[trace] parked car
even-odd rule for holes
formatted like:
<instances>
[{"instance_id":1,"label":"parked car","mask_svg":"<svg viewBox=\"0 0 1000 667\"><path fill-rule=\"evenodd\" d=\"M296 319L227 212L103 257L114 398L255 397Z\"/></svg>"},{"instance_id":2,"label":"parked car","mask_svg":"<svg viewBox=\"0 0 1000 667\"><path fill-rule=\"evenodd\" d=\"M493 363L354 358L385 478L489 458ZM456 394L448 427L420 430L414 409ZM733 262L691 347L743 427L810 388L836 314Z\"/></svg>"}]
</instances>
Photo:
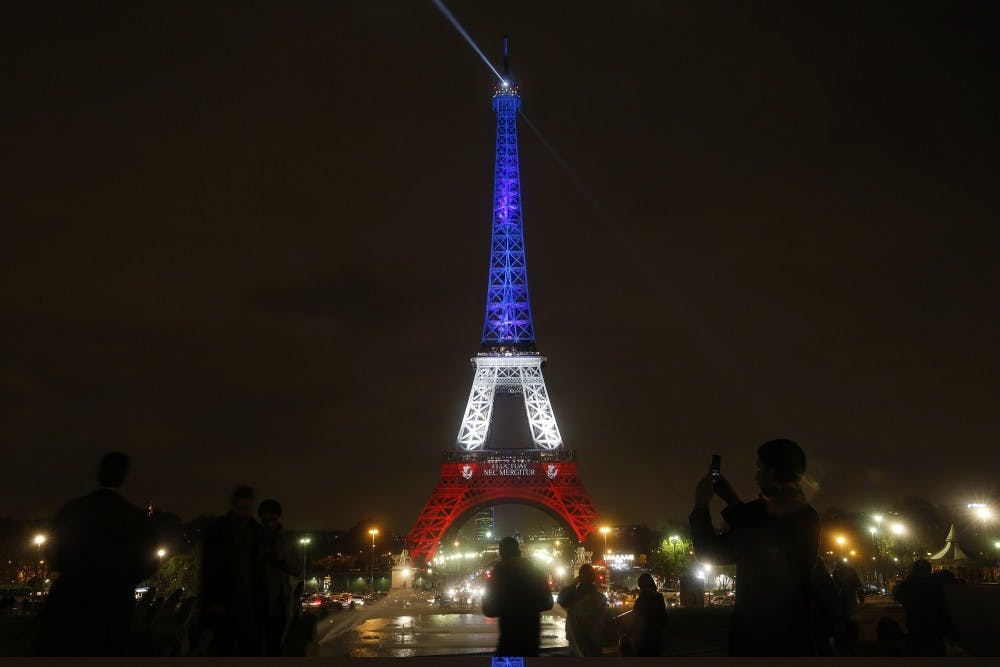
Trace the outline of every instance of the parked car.
<instances>
[{"instance_id":1,"label":"parked car","mask_svg":"<svg viewBox=\"0 0 1000 667\"><path fill-rule=\"evenodd\" d=\"M667 607L675 607L680 606L680 591L677 589L669 588L659 590L663 597Z\"/></svg>"},{"instance_id":2,"label":"parked car","mask_svg":"<svg viewBox=\"0 0 1000 667\"><path fill-rule=\"evenodd\" d=\"M320 595L314 594L303 596L301 603L302 611L320 611L327 608L327 601Z\"/></svg>"}]
</instances>

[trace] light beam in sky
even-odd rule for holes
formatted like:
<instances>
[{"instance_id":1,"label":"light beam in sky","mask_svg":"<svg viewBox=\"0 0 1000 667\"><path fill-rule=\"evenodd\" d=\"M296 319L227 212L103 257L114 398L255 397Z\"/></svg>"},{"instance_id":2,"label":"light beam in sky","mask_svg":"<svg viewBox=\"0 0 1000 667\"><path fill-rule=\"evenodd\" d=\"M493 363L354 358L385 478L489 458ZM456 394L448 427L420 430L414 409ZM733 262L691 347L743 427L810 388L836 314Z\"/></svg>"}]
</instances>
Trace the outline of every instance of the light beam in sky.
<instances>
[{"instance_id":1,"label":"light beam in sky","mask_svg":"<svg viewBox=\"0 0 1000 667\"><path fill-rule=\"evenodd\" d=\"M474 50L486 64L502 84L506 84L504 78L490 62L486 57L478 46L444 4L441 0L434 0L433 4L439 9Z\"/></svg>"}]
</instances>

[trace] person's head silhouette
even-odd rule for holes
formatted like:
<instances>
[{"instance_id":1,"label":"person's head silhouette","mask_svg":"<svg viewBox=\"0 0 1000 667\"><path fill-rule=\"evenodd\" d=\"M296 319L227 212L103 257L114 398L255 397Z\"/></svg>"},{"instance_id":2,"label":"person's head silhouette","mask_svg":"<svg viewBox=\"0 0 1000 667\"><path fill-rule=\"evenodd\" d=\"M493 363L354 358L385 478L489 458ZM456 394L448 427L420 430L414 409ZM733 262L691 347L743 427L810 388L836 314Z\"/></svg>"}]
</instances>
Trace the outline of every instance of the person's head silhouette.
<instances>
[{"instance_id":1,"label":"person's head silhouette","mask_svg":"<svg viewBox=\"0 0 1000 667\"><path fill-rule=\"evenodd\" d=\"M231 511L240 518L248 519L252 516L254 496L254 492L253 488L247 485L239 485L234 490L231 499Z\"/></svg>"},{"instance_id":2,"label":"person's head silhouette","mask_svg":"<svg viewBox=\"0 0 1000 667\"><path fill-rule=\"evenodd\" d=\"M919 577L931 575L931 564L926 559L918 559L912 563L912 574Z\"/></svg>"},{"instance_id":3,"label":"person's head silhouette","mask_svg":"<svg viewBox=\"0 0 1000 667\"><path fill-rule=\"evenodd\" d=\"M269 528L278 526L280 521L282 510L280 503L273 499L268 498L262 501L258 507L258 517L262 525Z\"/></svg>"},{"instance_id":4,"label":"person's head silhouette","mask_svg":"<svg viewBox=\"0 0 1000 667\"><path fill-rule=\"evenodd\" d=\"M596 574L592 565L588 564L584 564L580 566L578 574L578 580L581 586L594 586L596 582Z\"/></svg>"},{"instance_id":5,"label":"person's head silhouette","mask_svg":"<svg viewBox=\"0 0 1000 667\"><path fill-rule=\"evenodd\" d=\"M115 489L121 487L130 469L131 462L129 457L125 454L121 452L111 452L104 455L100 460L97 477L100 487Z\"/></svg>"},{"instance_id":6,"label":"person's head silhouette","mask_svg":"<svg viewBox=\"0 0 1000 667\"><path fill-rule=\"evenodd\" d=\"M764 496L773 496L788 486L797 486L806 469L806 457L804 451L796 442L786 439L776 439L764 443L758 449L758 455L756 480Z\"/></svg>"},{"instance_id":7,"label":"person's head silhouette","mask_svg":"<svg viewBox=\"0 0 1000 667\"><path fill-rule=\"evenodd\" d=\"M517 540L514 537L508 536L500 540L498 548L501 559L514 558L520 556L520 546Z\"/></svg>"}]
</instances>

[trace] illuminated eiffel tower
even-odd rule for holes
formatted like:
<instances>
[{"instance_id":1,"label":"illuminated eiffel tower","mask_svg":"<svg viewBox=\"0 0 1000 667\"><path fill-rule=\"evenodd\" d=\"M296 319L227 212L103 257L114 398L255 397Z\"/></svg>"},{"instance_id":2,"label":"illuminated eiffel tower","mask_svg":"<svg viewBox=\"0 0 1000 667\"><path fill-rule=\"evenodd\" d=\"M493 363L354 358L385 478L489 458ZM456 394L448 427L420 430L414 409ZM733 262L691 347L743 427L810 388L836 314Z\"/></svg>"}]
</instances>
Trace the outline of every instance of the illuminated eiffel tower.
<instances>
[{"instance_id":1,"label":"illuminated eiffel tower","mask_svg":"<svg viewBox=\"0 0 1000 667\"><path fill-rule=\"evenodd\" d=\"M538 507L567 525L581 543L594 529L599 515L577 476L575 452L565 449L541 371L547 358L537 352L529 298L523 226L516 121L521 102L518 86L507 75L507 43L504 39L504 79L495 87L492 104L497 120L491 249L485 318L480 352L471 360L476 370L457 440L456 451L443 452L441 480L408 536L412 556L431 559L447 529L463 515L481 506L509 501ZM520 449L491 449L486 446L495 402L499 394L518 394L522 395L533 446Z\"/></svg>"}]
</instances>

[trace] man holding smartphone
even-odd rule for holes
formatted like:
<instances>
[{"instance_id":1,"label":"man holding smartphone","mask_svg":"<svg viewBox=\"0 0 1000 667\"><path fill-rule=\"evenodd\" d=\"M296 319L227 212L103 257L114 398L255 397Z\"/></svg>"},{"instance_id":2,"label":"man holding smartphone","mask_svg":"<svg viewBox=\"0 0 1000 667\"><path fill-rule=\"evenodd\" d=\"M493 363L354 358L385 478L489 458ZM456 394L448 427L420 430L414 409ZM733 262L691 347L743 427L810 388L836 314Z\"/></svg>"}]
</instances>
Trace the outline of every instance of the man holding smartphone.
<instances>
[{"instance_id":1,"label":"man holding smartphone","mask_svg":"<svg viewBox=\"0 0 1000 667\"><path fill-rule=\"evenodd\" d=\"M736 600L730 627L729 653L735 656L793 656L816 655L810 626L811 578L819 548L820 522L818 514L806 501L799 482L806 469L806 457L800 446L791 440L780 439L767 442L759 447L756 478L760 491L758 499L745 503L741 501L730 483L720 474L721 460L714 456L710 472L698 482L695 492L695 506L689 519L697 559L716 565L736 564ZM728 531L716 535L708 507L713 496L719 496L727 505L722 514L729 526Z\"/></svg>"}]
</instances>

